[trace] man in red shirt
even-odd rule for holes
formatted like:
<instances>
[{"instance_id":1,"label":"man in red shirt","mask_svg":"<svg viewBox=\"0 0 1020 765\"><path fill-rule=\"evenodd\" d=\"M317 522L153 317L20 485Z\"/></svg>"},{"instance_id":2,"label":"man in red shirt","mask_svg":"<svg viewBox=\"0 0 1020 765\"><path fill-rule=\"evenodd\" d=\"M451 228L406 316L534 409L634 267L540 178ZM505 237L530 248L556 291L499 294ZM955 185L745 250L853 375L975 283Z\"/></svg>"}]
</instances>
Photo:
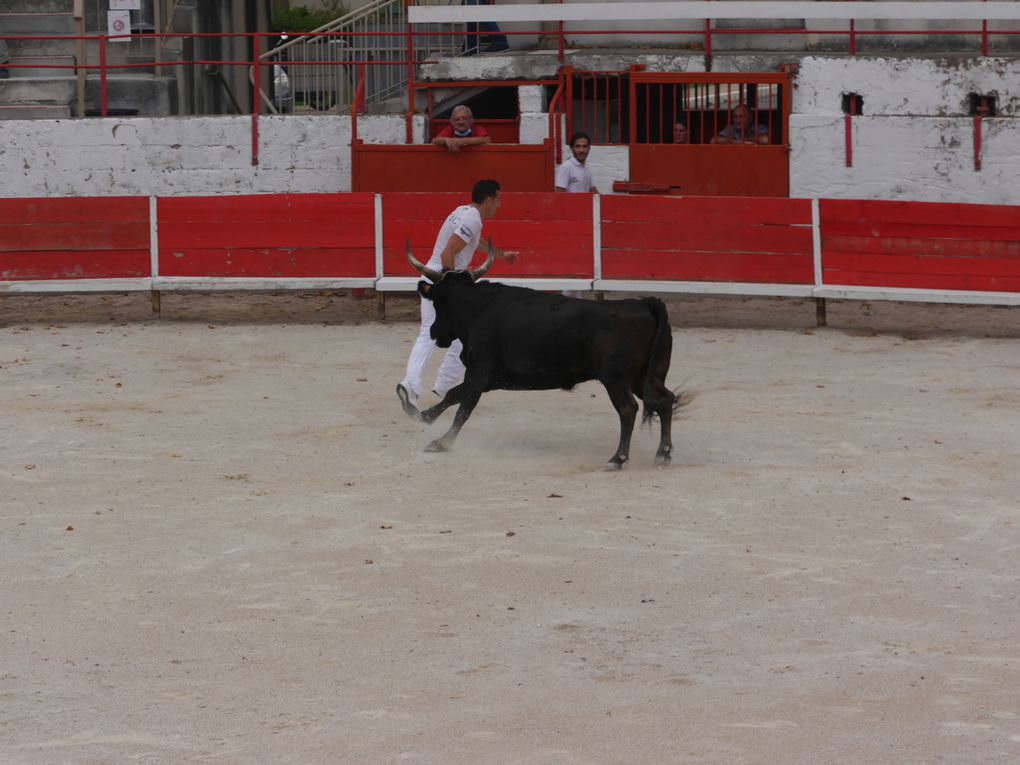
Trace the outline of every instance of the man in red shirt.
<instances>
[{"instance_id":1,"label":"man in red shirt","mask_svg":"<svg viewBox=\"0 0 1020 765\"><path fill-rule=\"evenodd\" d=\"M451 152L457 152L461 147L485 144L491 143L491 139L486 130L474 124L474 119L470 108L464 105L455 106L451 114L451 124L439 133L432 141L433 145L444 146Z\"/></svg>"}]
</instances>

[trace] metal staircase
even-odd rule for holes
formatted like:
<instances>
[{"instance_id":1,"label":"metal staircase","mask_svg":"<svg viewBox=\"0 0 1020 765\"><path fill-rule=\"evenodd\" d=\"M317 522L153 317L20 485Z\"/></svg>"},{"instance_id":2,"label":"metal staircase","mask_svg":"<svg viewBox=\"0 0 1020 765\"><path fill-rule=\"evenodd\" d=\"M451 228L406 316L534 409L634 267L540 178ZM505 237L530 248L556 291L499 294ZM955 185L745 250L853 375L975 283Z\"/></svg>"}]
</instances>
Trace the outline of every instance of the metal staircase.
<instances>
[{"instance_id":1,"label":"metal staircase","mask_svg":"<svg viewBox=\"0 0 1020 765\"><path fill-rule=\"evenodd\" d=\"M311 32L289 40L260 56L264 65L260 79L273 82L262 87L262 98L265 108L272 113L289 112L349 112L360 77L365 79L365 110L380 110L385 102L407 103L408 71L408 32L405 0L372 0L365 5ZM413 38L411 55L415 61L459 54L462 44L462 37L452 33L452 25L444 24L424 29L416 28Z\"/></svg>"}]
</instances>

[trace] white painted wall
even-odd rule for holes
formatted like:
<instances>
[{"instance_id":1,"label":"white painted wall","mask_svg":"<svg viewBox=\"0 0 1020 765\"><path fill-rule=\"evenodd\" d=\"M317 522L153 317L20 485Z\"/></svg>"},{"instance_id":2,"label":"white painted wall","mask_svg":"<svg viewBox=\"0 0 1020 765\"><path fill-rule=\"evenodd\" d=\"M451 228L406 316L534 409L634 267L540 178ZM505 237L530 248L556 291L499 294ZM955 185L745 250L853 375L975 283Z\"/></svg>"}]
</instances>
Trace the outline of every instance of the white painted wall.
<instances>
[{"instance_id":1,"label":"white painted wall","mask_svg":"<svg viewBox=\"0 0 1020 765\"><path fill-rule=\"evenodd\" d=\"M792 197L872 198L1020 204L1020 68L1015 59L962 60L845 58L809 57L801 60L793 94L790 167ZM0 154L0 197L99 195L175 195L344 192L350 190L350 119L344 116L269 116L260 119L260 165L251 166L251 119L243 116L21 121L5 121ZM607 194L615 181L630 178L627 147L595 147L589 156L597 187ZM973 160L973 119L965 115L968 92L998 93L1000 117L983 121L982 169L975 172ZM525 143L540 143L548 134L548 117L540 88L521 89L521 137ZM359 136L373 143L403 143L404 117L392 115L360 118ZM845 168L844 129L840 95L852 91L864 96L864 114L853 122L854 166ZM773 71L762 60L732 58L721 61L718 70ZM424 142L424 118L415 116L415 142Z\"/></svg>"}]
</instances>

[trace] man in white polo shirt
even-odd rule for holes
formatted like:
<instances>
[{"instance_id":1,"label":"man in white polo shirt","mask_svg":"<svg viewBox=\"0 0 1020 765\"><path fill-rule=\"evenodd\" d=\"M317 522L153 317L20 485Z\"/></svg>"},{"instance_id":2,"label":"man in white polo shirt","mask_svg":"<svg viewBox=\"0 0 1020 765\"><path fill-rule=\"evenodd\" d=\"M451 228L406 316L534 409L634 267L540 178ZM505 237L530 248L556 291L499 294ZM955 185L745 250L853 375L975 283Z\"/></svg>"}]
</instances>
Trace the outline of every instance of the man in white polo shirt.
<instances>
[{"instance_id":1,"label":"man in white polo shirt","mask_svg":"<svg viewBox=\"0 0 1020 765\"><path fill-rule=\"evenodd\" d=\"M591 145L590 137L585 132L576 132L570 139L570 147L572 155L557 168L555 176L555 188L557 192L580 193L600 193L594 185L590 168L586 163ZM563 290L562 294L568 297L581 298L581 293L576 290Z\"/></svg>"},{"instance_id":2,"label":"man in white polo shirt","mask_svg":"<svg viewBox=\"0 0 1020 765\"><path fill-rule=\"evenodd\" d=\"M458 206L445 220L437 237L431 257L426 266L434 271L467 270L480 242L483 221L493 218L501 204L499 182L486 179L477 182L473 188L471 204ZM420 297L421 322L419 333L408 359L405 377L395 388L405 413L412 417L418 417L417 401L422 393L422 378L436 346L429 332L436 315L433 301ZM460 381L466 369L460 359L463 343L456 339L450 346L438 370L433 392L441 398ZM512 264L517 261L518 253L493 247L496 258Z\"/></svg>"},{"instance_id":3,"label":"man in white polo shirt","mask_svg":"<svg viewBox=\"0 0 1020 765\"><path fill-rule=\"evenodd\" d=\"M571 137L569 146L573 155L562 163L557 170L555 176L555 188L557 192L586 193L599 193L593 182L592 173L586 162L591 146L590 136L583 132L577 132Z\"/></svg>"}]
</instances>

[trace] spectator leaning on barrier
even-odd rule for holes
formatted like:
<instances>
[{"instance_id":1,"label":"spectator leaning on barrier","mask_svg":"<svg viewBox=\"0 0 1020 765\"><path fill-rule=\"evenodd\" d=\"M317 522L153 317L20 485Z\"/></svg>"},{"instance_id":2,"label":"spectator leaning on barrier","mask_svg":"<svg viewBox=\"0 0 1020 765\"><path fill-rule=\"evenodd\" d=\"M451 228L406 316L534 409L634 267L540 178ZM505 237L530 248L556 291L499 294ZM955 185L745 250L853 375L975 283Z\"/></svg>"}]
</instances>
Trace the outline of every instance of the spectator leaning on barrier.
<instances>
[{"instance_id":1,"label":"spectator leaning on barrier","mask_svg":"<svg viewBox=\"0 0 1020 765\"><path fill-rule=\"evenodd\" d=\"M480 126L474 124L474 118L470 108L464 105L458 105L451 112L451 123L434 138L432 143L439 146L445 146L449 152L458 152L461 147L486 144L491 143L491 138L485 129Z\"/></svg>"}]
</instances>

